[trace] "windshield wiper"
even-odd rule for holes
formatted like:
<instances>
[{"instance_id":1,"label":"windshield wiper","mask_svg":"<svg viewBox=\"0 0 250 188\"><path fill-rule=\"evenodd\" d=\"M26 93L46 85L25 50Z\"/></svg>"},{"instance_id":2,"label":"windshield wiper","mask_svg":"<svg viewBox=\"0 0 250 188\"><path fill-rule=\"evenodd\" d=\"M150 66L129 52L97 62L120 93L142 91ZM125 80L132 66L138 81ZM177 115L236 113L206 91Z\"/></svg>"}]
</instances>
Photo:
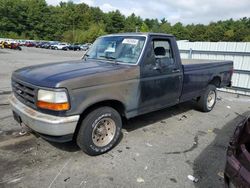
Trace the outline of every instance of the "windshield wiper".
<instances>
[{"instance_id":1,"label":"windshield wiper","mask_svg":"<svg viewBox=\"0 0 250 188\"><path fill-rule=\"evenodd\" d=\"M103 57L108 60L115 60L110 62L113 62L111 63L118 64L118 62L117 62L115 57L109 56L100 56L98 57Z\"/></svg>"},{"instance_id":2,"label":"windshield wiper","mask_svg":"<svg viewBox=\"0 0 250 188\"><path fill-rule=\"evenodd\" d=\"M110 60L115 60L117 58L110 56L100 56L98 57L103 57Z\"/></svg>"}]
</instances>

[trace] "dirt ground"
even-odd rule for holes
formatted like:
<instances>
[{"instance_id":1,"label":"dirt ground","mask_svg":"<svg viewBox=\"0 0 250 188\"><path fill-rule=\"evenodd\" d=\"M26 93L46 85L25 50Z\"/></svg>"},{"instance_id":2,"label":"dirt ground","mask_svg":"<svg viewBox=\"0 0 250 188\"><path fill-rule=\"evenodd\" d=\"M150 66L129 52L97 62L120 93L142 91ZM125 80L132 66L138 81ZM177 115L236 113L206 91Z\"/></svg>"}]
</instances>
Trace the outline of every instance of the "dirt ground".
<instances>
[{"instance_id":1,"label":"dirt ground","mask_svg":"<svg viewBox=\"0 0 250 188\"><path fill-rule=\"evenodd\" d=\"M0 187L97 187L171 187L223 187L223 173L225 161L226 147L236 125L244 116L243 114L250 111L250 97L218 92L218 100L214 110L209 113L203 113L196 110L194 102L188 102L163 110L137 117L127 121L124 126L119 144L111 151L100 156L91 157L82 152L74 142L61 144L49 142L33 134L28 134L24 136L19 136L20 126L14 121L8 101L8 97L11 91L10 82L11 71L24 66L60 61L80 59L84 52L69 52L30 48L23 48L22 51L0 49ZM190 181L186 176L191 175L199 179L197 183Z\"/></svg>"}]
</instances>

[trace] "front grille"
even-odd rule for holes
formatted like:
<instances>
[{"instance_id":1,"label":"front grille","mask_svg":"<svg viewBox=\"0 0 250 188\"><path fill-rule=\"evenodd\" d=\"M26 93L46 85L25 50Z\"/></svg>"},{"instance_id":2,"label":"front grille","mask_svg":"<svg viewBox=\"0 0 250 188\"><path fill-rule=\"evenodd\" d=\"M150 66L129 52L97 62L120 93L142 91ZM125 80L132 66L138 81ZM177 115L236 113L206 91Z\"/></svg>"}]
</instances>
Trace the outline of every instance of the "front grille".
<instances>
[{"instance_id":1,"label":"front grille","mask_svg":"<svg viewBox=\"0 0 250 188\"><path fill-rule=\"evenodd\" d=\"M12 89L14 93L14 94L17 98L19 100L23 103L33 108L36 108L35 101L35 88L22 82L23 83L21 83L17 81L12 81Z\"/></svg>"}]
</instances>

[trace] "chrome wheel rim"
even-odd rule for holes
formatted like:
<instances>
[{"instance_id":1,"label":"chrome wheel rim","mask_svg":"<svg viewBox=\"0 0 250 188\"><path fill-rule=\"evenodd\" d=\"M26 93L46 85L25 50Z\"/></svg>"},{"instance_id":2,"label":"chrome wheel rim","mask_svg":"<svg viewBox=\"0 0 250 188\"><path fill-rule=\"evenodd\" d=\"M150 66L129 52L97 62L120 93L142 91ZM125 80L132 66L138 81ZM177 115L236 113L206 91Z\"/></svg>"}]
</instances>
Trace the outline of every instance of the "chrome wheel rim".
<instances>
[{"instance_id":1,"label":"chrome wheel rim","mask_svg":"<svg viewBox=\"0 0 250 188\"><path fill-rule=\"evenodd\" d=\"M115 134L116 128L115 122L110 118L104 118L102 119L96 123L93 129L92 134L92 140L95 145L99 147L102 147L108 145L113 139Z\"/></svg>"},{"instance_id":2,"label":"chrome wheel rim","mask_svg":"<svg viewBox=\"0 0 250 188\"><path fill-rule=\"evenodd\" d=\"M216 96L215 91L210 91L208 95L207 102L207 106L208 108L212 108L215 102L215 98Z\"/></svg>"}]
</instances>

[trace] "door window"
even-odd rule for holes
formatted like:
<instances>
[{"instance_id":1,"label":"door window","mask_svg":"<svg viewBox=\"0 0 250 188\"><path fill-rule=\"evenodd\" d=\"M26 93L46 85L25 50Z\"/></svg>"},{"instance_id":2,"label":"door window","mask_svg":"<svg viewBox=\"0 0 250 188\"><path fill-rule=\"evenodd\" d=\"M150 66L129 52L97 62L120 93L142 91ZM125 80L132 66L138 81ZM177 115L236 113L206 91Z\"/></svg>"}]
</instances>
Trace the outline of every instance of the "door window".
<instances>
[{"instance_id":1,"label":"door window","mask_svg":"<svg viewBox=\"0 0 250 188\"><path fill-rule=\"evenodd\" d=\"M174 60L172 51L170 42L168 40L156 39L154 41L153 39L153 44L154 54L156 62L157 63L164 67L171 67L175 65L175 61Z\"/></svg>"}]
</instances>

